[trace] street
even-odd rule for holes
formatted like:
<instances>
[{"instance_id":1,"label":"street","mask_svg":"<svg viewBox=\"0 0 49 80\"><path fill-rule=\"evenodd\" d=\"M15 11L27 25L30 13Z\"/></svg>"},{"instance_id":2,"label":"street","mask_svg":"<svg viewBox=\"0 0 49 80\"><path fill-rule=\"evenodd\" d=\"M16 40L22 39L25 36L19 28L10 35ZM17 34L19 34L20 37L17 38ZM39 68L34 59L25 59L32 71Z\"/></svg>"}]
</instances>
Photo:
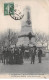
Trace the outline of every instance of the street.
<instances>
[{"instance_id":1,"label":"street","mask_svg":"<svg viewBox=\"0 0 49 80\"><path fill-rule=\"evenodd\" d=\"M31 64L31 61L29 60L24 60L24 63L22 65L18 64L20 65L16 64L15 65L11 64L13 65L7 64L4 65L3 63L0 63L0 74L3 73L15 73L20 74L18 73L23 74L48 74L49 72L49 60L47 60L43 59L42 62L43 63L38 63L38 60L36 58L35 63L36 64Z\"/></svg>"}]
</instances>

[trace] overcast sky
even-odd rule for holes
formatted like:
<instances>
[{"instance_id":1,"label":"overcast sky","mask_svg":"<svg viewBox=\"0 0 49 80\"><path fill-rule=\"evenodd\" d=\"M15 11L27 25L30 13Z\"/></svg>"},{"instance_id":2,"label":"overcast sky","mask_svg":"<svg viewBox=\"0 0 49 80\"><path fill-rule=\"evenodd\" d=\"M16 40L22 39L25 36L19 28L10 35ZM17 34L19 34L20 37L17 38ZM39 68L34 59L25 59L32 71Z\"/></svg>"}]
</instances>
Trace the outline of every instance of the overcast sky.
<instances>
[{"instance_id":1,"label":"overcast sky","mask_svg":"<svg viewBox=\"0 0 49 80\"><path fill-rule=\"evenodd\" d=\"M31 14L32 28L35 33L36 31L39 32L40 32L40 31L45 33L48 34L49 34L49 0L3 0L5 1L1 0L0 1L0 33L4 32L5 31L10 28L11 29L15 30L16 31L20 31L21 29L21 20L18 21L13 19L9 16L7 15L8 16L4 16L4 3L8 2L6 3L10 2L14 2L14 4L22 5L21 6L22 10L23 9L27 6L30 6L31 10Z\"/></svg>"}]
</instances>

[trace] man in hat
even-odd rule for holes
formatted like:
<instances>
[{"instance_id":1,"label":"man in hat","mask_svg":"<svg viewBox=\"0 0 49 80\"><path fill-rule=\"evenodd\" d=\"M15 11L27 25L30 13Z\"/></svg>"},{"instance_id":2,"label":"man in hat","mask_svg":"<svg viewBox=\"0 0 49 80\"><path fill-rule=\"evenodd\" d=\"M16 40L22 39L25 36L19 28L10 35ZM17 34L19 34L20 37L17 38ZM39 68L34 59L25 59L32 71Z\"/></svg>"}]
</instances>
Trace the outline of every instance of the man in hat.
<instances>
[{"instance_id":1,"label":"man in hat","mask_svg":"<svg viewBox=\"0 0 49 80\"><path fill-rule=\"evenodd\" d=\"M15 59L14 63L16 64L19 63L19 49L20 48L16 47L14 49L14 61Z\"/></svg>"},{"instance_id":2,"label":"man in hat","mask_svg":"<svg viewBox=\"0 0 49 80\"><path fill-rule=\"evenodd\" d=\"M39 47L38 53L38 57L39 63L41 63L42 51Z\"/></svg>"},{"instance_id":3,"label":"man in hat","mask_svg":"<svg viewBox=\"0 0 49 80\"><path fill-rule=\"evenodd\" d=\"M22 64L23 62L23 54L21 48L19 48L19 63Z\"/></svg>"},{"instance_id":4,"label":"man in hat","mask_svg":"<svg viewBox=\"0 0 49 80\"><path fill-rule=\"evenodd\" d=\"M22 43L21 50L24 57L24 54L25 48L23 44Z\"/></svg>"},{"instance_id":5,"label":"man in hat","mask_svg":"<svg viewBox=\"0 0 49 80\"><path fill-rule=\"evenodd\" d=\"M7 52L7 48L5 47L4 46L3 53L3 57L4 65L6 62Z\"/></svg>"},{"instance_id":6,"label":"man in hat","mask_svg":"<svg viewBox=\"0 0 49 80\"><path fill-rule=\"evenodd\" d=\"M33 61L33 65L35 61L36 49L33 45L33 48L31 48L31 65Z\"/></svg>"}]
</instances>

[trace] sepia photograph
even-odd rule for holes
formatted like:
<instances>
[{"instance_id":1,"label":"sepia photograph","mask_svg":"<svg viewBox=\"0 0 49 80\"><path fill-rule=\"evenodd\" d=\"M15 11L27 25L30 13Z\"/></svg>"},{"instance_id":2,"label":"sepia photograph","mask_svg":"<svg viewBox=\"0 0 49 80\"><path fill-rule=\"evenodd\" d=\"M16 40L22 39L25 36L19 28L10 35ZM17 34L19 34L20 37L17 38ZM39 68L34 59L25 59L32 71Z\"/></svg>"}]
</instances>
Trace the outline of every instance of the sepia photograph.
<instances>
[{"instance_id":1,"label":"sepia photograph","mask_svg":"<svg viewBox=\"0 0 49 80\"><path fill-rule=\"evenodd\" d=\"M0 77L5 77L5 79L7 74L8 76L6 77L20 77L20 75L22 75L21 77L25 77L25 75L31 75L27 77L34 77L34 75L37 77L36 75L40 76L41 75L49 75L49 0L0 0Z\"/></svg>"}]
</instances>

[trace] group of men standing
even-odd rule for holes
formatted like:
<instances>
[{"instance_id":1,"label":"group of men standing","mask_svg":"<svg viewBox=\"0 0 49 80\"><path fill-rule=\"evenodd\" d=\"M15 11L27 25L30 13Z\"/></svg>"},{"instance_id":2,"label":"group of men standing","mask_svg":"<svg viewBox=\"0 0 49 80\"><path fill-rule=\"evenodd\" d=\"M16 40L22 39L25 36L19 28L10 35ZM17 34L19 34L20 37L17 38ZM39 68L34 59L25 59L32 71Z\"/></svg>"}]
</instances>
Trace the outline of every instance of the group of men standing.
<instances>
[{"instance_id":1,"label":"group of men standing","mask_svg":"<svg viewBox=\"0 0 49 80\"><path fill-rule=\"evenodd\" d=\"M12 64L22 64L23 62L24 55L25 49L22 45L21 48L16 47L14 48L8 48L4 47L2 54L2 62L5 64L9 64L7 63ZM33 48L28 48L30 52L29 51L31 59L31 63L32 65L32 61L34 65L36 53L37 49L36 46L31 47ZM41 63L42 51L39 47L38 49L38 59L39 63ZM26 52L26 54L27 54L27 53Z\"/></svg>"},{"instance_id":2,"label":"group of men standing","mask_svg":"<svg viewBox=\"0 0 49 80\"><path fill-rule=\"evenodd\" d=\"M37 50L36 47L32 47L34 48L31 48L31 65L33 61L33 65L35 61L36 51ZM42 51L39 47L37 53L38 51L38 59L39 63L41 63L42 53Z\"/></svg>"},{"instance_id":3,"label":"group of men standing","mask_svg":"<svg viewBox=\"0 0 49 80\"><path fill-rule=\"evenodd\" d=\"M7 63L12 64L20 64L18 63L22 64L23 62L23 57L22 52L18 47L14 48L7 48L5 47L2 53L2 62L5 64L9 64Z\"/></svg>"}]
</instances>

